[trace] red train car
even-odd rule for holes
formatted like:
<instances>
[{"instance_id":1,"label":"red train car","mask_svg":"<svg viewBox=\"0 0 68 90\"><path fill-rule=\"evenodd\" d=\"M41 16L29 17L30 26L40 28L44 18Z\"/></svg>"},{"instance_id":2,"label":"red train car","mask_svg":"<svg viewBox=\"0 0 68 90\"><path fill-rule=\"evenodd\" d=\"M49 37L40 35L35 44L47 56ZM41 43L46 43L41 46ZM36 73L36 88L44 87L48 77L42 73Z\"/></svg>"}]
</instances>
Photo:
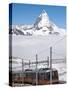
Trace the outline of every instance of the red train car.
<instances>
[{"instance_id":1,"label":"red train car","mask_svg":"<svg viewBox=\"0 0 68 90\"><path fill-rule=\"evenodd\" d=\"M20 85L20 83L24 84L28 84L37 85L35 84L39 85L43 85L50 84L50 71L52 71L52 84L56 84L60 82L59 81L58 71L55 69L50 70L50 68L43 68L36 70L27 69L23 72L25 73L19 73L13 74L13 80L11 80L15 83L19 83Z\"/></svg>"},{"instance_id":2,"label":"red train car","mask_svg":"<svg viewBox=\"0 0 68 90\"><path fill-rule=\"evenodd\" d=\"M33 70L27 70L25 71L25 75L24 82L30 84L34 84L35 85L36 84L41 85L50 84L50 71L52 71L52 84L56 84L59 83L58 71L55 69L50 70L49 68L43 68L41 69L37 70L39 71ZM37 75L37 76L36 77L36 75Z\"/></svg>"}]
</instances>

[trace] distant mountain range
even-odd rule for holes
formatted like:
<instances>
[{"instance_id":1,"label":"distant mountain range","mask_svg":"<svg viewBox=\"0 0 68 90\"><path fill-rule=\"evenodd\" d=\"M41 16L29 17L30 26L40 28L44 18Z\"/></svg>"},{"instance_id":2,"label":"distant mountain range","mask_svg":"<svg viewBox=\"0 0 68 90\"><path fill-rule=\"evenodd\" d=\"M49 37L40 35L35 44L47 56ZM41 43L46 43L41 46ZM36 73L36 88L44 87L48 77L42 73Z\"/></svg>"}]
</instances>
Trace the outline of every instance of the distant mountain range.
<instances>
[{"instance_id":1,"label":"distant mountain range","mask_svg":"<svg viewBox=\"0 0 68 90\"><path fill-rule=\"evenodd\" d=\"M13 25L8 28L10 28L9 33L9 34L20 35L24 35L28 36L35 35L40 35L45 36L50 34L51 35L64 35L65 34L65 30L61 28L60 28L57 26L51 21L50 20L48 15L44 9L40 15L39 15L34 24L30 25Z\"/></svg>"}]
</instances>

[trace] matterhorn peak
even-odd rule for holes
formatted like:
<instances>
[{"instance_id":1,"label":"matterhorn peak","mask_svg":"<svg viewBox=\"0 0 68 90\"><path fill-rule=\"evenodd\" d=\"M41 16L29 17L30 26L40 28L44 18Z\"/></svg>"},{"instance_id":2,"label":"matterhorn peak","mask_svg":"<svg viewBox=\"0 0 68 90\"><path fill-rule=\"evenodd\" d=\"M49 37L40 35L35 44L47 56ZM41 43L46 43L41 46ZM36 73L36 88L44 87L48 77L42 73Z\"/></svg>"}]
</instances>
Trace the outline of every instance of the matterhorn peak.
<instances>
[{"instance_id":1,"label":"matterhorn peak","mask_svg":"<svg viewBox=\"0 0 68 90\"><path fill-rule=\"evenodd\" d=\"M48 18L48 16L47 12L43 9L39 17L41 16L42 18L44 16Z\"/></svg>"},{"instance_id":2,"label":"matterhorn peak","mask_svg":"<svg viewBox=\"0 0 68 90\"><path fill-rule=\"evenodd\" d=\"M46 12L43 8L42 13L46 13Z\"/></svg>"},{"instance_id":3,"label":"matterhorn peak","mask_svg":"<svg viewBox=\"0 0 68 90\"><path fill-rule=\"evenodd\" d=\"M49 17L45 10L43 9L41 13L38 17L35 23L36 24L34 24L36 29L39 29L43 27L50 27L50 22Z\"/></svg>"},{"instance_id":4,"label":"matterhorn peak","mask_svg":"<svg viewBox=\"0 0 68 90\"><path fill-rule=\"evenodd\" d=\"M60 34L60 35L65 35L65 30L61 28L59 28L58 26L57 27L55 23L54 23L49 19L49 17L46 11L45 11L45 9L42 10L42 12L38 16L34 24L31 25L22 25L22 26L16 25L16 26L12 26L12 28L10 27L10 32L9 32L10 34L15 34L15 35L42 35L45 36L45 35L49 35L50 34L50 35L59 35ZM12 29L12 30L11 30Z\"/></svg>"}]
</instances>

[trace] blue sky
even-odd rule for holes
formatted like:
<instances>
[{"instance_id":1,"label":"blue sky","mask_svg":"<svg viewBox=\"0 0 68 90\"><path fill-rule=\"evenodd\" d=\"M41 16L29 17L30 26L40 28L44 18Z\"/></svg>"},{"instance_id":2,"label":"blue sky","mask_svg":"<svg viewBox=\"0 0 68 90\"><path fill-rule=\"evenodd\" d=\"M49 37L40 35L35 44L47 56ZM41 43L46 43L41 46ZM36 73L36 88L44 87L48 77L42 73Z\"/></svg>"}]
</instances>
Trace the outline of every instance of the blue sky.
<instances>
[{"instance_id":1,"label":"blue sky","mask_svg":"<svg viewBox=\"0 0 68 90\"><path fill-rule=\"evenodd\" d=\"M49 17L50 17L50 20L54 22L56 25L62 28L66 28L66 7L62 6L54 6L42 5L38 5L24 4L19 4L16 3L12 4L12 23L13 25L17 25L20 24L18 25L23 24L33 24L34 23L36 19L42 11L43 9L47 12Z\"/></svg>"}]
</instances>

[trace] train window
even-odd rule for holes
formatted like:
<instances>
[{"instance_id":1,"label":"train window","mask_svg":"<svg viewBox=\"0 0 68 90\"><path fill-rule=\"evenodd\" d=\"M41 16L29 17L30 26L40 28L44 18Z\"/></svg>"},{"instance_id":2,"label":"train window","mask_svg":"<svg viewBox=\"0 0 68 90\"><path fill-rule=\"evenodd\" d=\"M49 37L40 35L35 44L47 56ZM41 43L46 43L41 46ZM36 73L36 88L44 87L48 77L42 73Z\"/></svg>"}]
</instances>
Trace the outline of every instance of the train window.
<instances>
[{"instance_id":1,"label":"train window","mask_svg":"<svg viewBox=\"0 0 68 90\"><path fill-rule=\"evenodd\" d=\"M31 78L34 79L36 78L36 73L31 73Z\"/></svg>"},{"instance_id":2,"label":"train window","mask_svg":"<svg viewBox=\"0 0 68 90\"><path fill-rule=\"evenodd\" d=\"M38 77L39 76L38 78L42 80L46 79L45 78L45 73L39 73Z\"/></svg>"},{"instance_id":3,"label":"train window","mask_svg":"<svg viewBox=\"0 0 68 90\"><path fill-rule=\"evenodd\" d=\"M26 73L26 77L30 78L28 77L33 78L34 78L34 74L32 73Z\"/></svg>"},{"instance_id":4,"label":"train window","mask_svg":"<svg viewBox=\"0 0 68 90\"><path fill-rule=\"evenodd\" d=\"M58 77L58 73L59 72L55 71L54 74L55 79L59 78Z\"/></svg>"},{"instance_id":5,"label":"train window","mask_svg":"<svg viewBox=\"0 0 68 90\"><path fill-rule=\"evenodd\" d=\"M54 81L55 77L55 74L53 70L52 74L52 78Z\"/></svg>"},{"instance_id":6,"label":"train window","mask_svg":"<svg viewBox=\"0 0 68 90\"><path fill-rule=\"evenodd\" d=\"M47 72L46 75L46 79L49 80L50 80L50 72Z\"/></svg>"},{"instance_id":7,"label":"train window","mask_svg":"<svg viewBox=\"0 0 68 90\"><path fill-rule=\"evenodd\" d=\"M45 76L44 79L47 80L46 72L45 74L44 72Z\"/></svg>"},{"instance_id":8,"label":"train window","mask_svg":"<svg viewBox=\"0 0 68 90\"><path fill-rule=\"evenodd\" d=\"M17 72L16 77L20 77L20 74L18 73Z\"/></svg>"},{"instance_id":9,"label":"train window","mask_svg":"<svg viewBox=\"0 0 68 90\"><path fill-rule=\"evenodd\" d=\"M58 75L57 71L52 71L52 77L53 81L54 79L58 79ZM50 80L50 72L47 72L45 75L45 79Z\"/></svg>"}]
</instances>

